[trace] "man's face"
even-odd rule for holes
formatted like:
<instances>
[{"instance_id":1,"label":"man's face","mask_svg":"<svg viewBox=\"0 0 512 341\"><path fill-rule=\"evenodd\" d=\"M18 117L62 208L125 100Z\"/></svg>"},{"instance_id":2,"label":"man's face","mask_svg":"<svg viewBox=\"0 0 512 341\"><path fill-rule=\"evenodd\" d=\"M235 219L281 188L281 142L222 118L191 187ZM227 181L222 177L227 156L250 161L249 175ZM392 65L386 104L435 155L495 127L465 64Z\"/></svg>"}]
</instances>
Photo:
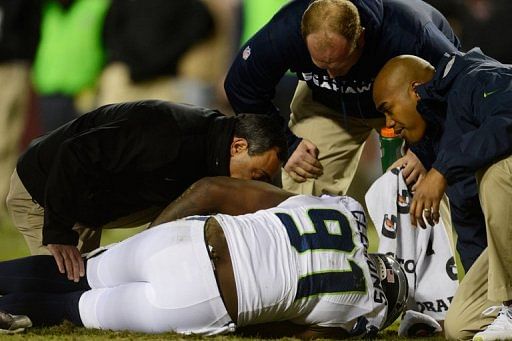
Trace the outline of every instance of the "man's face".
<instances>
[{"instance_id":1,"label":"man's face","mask_svg":"<svg viewBox=\"0 0 512 341\"><path fill-rule=\"evenodd\" d=\"M373 92L374 101L378 111L384 113L386 117L386 126L394 129L395 133L410 143L417 143L423 138L426 128L426 123L416 109L418 98L413 89L406 90L404 86L393 89L389 87L383 82L375 82Z\"/></svg>"},{"instance_id":2,"label":"man's face","mask_svg":"<svg viewBox=\"0 0 512 341\"><path fill-rule=\"evenodd\" d=\"M230 171L230 176L234 178L250 180L256 180L270 183L278 173L280 168L280 162L278 158L278 153L277 148L273 148L261 154L250 156L248 153L248 148L246 139L235 138L231 146Z\"/></svg>"},{"instance_id":3,"label":"man's face","mask_svg":"<svg viewBox=\"0 0 512 341\"><path fill-rule=\"evenodd\" d=\"M347 74L352 66L357 62L361 54L364 41L363 33L361 35L360 40L355 48L351 52L351 47L348 41L341 35L334 33L317 32L309 34L306 38L306 43L312 59L313 63L318 67L326 70L330 78L334 78L339 76L343 76Z\"/></svg>"}]
</instances>

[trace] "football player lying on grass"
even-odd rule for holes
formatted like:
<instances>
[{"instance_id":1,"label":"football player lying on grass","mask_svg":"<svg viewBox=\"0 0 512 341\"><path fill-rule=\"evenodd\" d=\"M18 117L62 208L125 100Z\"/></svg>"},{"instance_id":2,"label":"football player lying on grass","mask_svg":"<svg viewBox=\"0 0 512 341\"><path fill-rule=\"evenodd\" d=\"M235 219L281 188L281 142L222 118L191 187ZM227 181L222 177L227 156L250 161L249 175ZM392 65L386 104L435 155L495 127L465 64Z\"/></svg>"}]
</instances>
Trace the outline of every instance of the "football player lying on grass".
<instances>
[{"instance_id":1,"label":"football player lying on grass","mask_svg":"<svg viewBox=\"0 0 512 341\"><path fill-rule=\"evenodd\" d=\"M366 221L361 205L349 197L317 197L292 194L266 183L220 177L201 179L169 206L157 221L162 223L110 247L99 250L85 257L87 276L74 283L58 271L51 256L33 256L0 263L0 309L8 313L0 315L0 325L3 330L21 330L26 327L59 324L64 320L89 328L158 333L170 331L185 334L212 335L237 331L242 334L273 337L292 336L303 338L342 338L357 335L372 335L391 324L403 310L408 291L406 278L400 266L389 256L367 253ZM196 212L204 213L223 212L215 215L193 216L171 222L163 222ZM12 315L27 315L29 319Z\"/></svg>"}]
</instances>

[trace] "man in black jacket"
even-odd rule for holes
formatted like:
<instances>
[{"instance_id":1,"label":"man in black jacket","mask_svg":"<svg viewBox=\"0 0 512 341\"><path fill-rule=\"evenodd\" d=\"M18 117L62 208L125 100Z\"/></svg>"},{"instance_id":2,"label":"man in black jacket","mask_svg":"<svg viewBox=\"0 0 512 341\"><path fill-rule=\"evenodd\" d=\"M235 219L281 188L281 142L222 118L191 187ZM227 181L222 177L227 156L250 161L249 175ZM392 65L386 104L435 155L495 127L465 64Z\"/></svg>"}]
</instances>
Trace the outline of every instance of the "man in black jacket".
<instances>
[{"instance_id":1,"label":"man in black jacket","mask_svg":"<svg viewBox=\"0 0 512 341\"><path fill-rule=\"evenodd\" d=\"M90 251L98 246L102 227L119 227L138 226L151 221L159 211L197 180L206 176L230 176L235 178L260 180L270 182L277 173L286 152L286 142L277 123L268 117L260 115L243 115L239 117L227 117L217 111L198 107L152 100L103 106L34 141L21 158L11 180L11 188L7 201L8 208L15 224L23 234L32 254L53 254L61 272L66 272L69 278L77 280L84 271L80 253Z\"/></svg>"}]
</instances>

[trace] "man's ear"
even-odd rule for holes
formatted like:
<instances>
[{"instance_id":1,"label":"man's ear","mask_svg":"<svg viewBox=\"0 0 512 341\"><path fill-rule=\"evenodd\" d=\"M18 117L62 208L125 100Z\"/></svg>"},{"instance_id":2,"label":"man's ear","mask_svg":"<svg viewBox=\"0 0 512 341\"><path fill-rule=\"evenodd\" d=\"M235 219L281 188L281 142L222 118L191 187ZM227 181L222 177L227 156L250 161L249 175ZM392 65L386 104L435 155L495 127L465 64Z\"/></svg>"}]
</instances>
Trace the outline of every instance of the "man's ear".
<instances>
[{"instance_id":1,"label":"man's ear","mask_svg":"<svg viewBox=\"0 0 512 341\"><path fill-rule=\"evenodd\" d=\"M240 138L235 136L230 147L230 155L232 156L241 152L242 152L248 148L248 144L246 139L244 138Z\"/></svg>"},{"instance_id":2,"label":"man's ear","mask_svg":"<svg viewBox=\"0 0 512 341\"><path fill-rule=\"evenodd\" d=\"M415 96L416 99L419 100L421 99L417 91L417 87L422 84L423 83L421 83L417 81L412 81L414 82L411 82L409 91L410 91L413 96Z\"/></svg>"},{"instance_id":3,"label":"man's ear","mask_svg":"<svg viewBox=\"0 0 512 341\"><path fill-rule=\"evenodd\" d=\"M363 26L360 34L358 38L356 43L358 48L363 48L365 45L365 29Z\"/></svg>"}]
</instances>

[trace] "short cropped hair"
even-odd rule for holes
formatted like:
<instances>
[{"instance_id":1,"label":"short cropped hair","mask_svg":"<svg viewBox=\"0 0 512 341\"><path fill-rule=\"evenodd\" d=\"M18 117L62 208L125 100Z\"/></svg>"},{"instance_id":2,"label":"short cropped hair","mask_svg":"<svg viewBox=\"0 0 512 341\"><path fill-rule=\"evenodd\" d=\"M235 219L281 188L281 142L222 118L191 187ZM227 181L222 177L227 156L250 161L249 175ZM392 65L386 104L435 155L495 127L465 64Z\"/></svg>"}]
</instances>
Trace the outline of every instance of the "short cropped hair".
<instances>
[{"instance_id":1,"label":"short cropped hair","mask_svg":"<svg viewBox=\"0 0 512 341\"><path fill-rule=\"evenodd\" d=\"M278 118L263 114L238 114L236 118L234 129L234 136L246 139L248 143L248 154L251 156L261 154L277 146L279 160L283 162L286 161L287 153L287 143L284 130L280 121Z\"/></svg>"},{"instance_id":2,"label":"short cropped hair","mask_svg":"<svg viewBox=\"0 0 512 341\"><path fill-rule=\"evenodd\" d=\"M363 29L361 25L359 13L357 7L351 2L347 0L314 0L308 7L304 13L301 24L302 37L306 39L309 34L324 31L336 33L344 37L350 45L350 53L356 48L356 44Z\"/></svg>"}]
</instances>

